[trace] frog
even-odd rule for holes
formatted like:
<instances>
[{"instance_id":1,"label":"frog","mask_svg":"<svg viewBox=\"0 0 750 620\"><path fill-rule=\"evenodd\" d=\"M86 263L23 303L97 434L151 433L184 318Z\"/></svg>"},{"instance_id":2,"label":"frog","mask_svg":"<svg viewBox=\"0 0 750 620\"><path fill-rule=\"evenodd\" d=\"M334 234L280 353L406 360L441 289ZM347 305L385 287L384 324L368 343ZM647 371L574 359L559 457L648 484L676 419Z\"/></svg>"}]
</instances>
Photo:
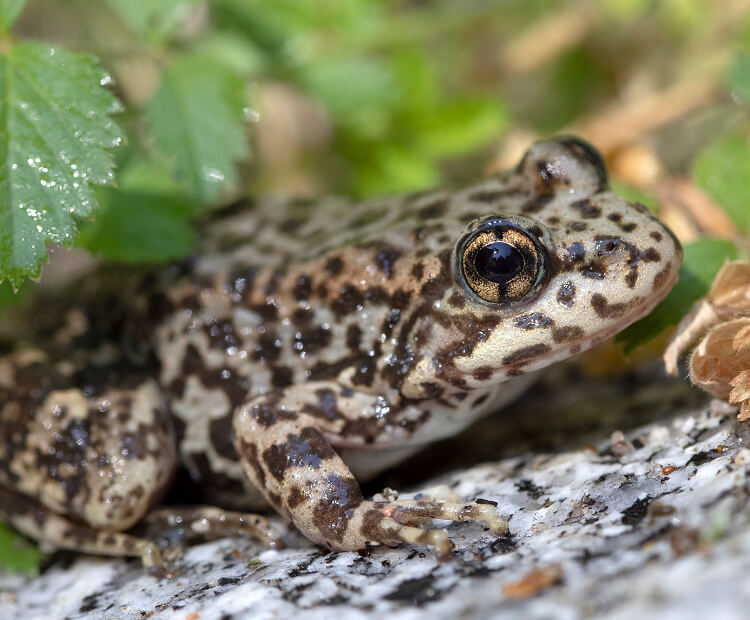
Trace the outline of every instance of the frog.
<instances>
[{"instance_id":1,"label":"frog","mask_svg":"<svg viewBox=\"0 0 750 620\"><path fill-rule=\"evenodd\" d=\"M32 327L18 330L0 355L0 519L47 546L94 554L140 557L149 570L162 570L166 554L157 534L176 527L191 541L246 533L273 547L281 538L264 511L274 510L312 542L334 553L409 545L431 547L439 558L449 557L454 545L445 530L432 525L432 519L480 523L496 537L509 533L497 501L448 501L439 497L401 498L394 492L367 499L359 486L429 444L454 435L517 398L543 368L581 353L649 313L675 284L682 255L679 241L646 207L612 193L601 154L581 138L565 136L533 142L516 166L454 191L440 189L355 203L341 198L244 200L218 210L206 221L192 257L165 267L87 274L64 294L44 297L23 313ZM168 491L181 505L162 503Z\"/></svg>"}]
</instances>

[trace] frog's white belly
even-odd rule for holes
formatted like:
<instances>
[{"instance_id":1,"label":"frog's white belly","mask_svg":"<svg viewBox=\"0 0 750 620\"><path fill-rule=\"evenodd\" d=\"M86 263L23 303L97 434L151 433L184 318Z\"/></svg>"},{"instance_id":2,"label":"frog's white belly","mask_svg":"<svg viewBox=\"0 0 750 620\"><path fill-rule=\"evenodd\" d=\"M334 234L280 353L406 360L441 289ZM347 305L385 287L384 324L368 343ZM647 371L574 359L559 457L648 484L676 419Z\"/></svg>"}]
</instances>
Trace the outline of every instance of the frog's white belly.
<instances>
[{"instance_id":1,"label":"frog's white belly","mask_svg":"<svg viewBox=\"0 0 750 620\"><path fill-rule=\"evenodd\" d=\"M409 440L403 444L395 444L390 442L386 445L370 444L355 448L339 449L341 456L357 478L363 480L369 480L386 469L410 457L430 443L456 435L480 418L498 411L515 400L534 383L540 373L530 373L491 387L484 391L477 390L475 398L485 393L490 395L481 407L473 407L470 403L463 409L442 406L437 403L430 410L432 414L429 420L421 426L417 432L409 436Z\"/></svg>"}]
</instances>

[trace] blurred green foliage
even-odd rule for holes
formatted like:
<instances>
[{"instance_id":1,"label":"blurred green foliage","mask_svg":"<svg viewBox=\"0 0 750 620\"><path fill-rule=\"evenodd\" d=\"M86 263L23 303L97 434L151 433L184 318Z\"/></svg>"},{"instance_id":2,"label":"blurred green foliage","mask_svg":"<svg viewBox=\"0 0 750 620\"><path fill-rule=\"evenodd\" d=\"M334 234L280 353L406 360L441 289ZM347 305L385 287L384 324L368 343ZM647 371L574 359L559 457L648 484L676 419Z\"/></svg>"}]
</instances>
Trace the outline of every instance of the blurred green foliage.
<instances>
[{"instance_id":1,"label":"blurred green foliage","mask_svg":"<svg viewBox=\"0 0 750 620\"><path fill-rule=\"evenodd\" d=\"M26 541L0 522L0 566L9 571L23 573L35 574L38 570L42 555L36 546Z\"/></svg>"}]
</instances>

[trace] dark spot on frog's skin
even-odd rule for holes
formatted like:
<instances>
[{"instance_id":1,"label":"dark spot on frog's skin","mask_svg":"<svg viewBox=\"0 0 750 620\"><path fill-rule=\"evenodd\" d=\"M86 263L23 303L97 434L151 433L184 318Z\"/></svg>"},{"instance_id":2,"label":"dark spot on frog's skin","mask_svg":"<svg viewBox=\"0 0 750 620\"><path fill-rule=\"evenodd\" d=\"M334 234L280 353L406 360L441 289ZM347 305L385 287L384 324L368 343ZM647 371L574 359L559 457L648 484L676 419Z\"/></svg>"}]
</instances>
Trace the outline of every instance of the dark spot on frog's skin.
<instances>
[{"instance_id":1,"label":"dark spot on frog's skin","mask_svg":"<svg viewBox=\"0 0 750 620\"><path fill-rule=\"evenodd\" d=\"M209 439L217 454L233 461L238 461L238 456L235 450L233 440L233 414L231 413L219 418L211 420L209 424Z\"/></svg>"},{"instance_id":2,"label":"dark spot on frog's skin","mask_svg":"<svg viewBox=\"0 0 750 620\"><path fill-rule=\"evenodd\" d=\"M385 275L386 279L390 279L394 272L394 263L398 260L402 253L397 249L390 246L385 246L378 250L375 259L376 264L379 270Z\"/></svg>"},{"instance_id":3,"label":"dark spot on frog's skin","mask_svg":"<svg viewBox=\"0 0 750 620\"><path fill-rule=\"evenodd\" d=\"M341 258L337 256L333 256L328 258L324 266L324 268L330 277L338 276L342 272L343 268L343 262Z\"/></svg>"},{"instance_id":4,"label":"dark spot on frog's skin","mask_svg":"<svg viewBox=\"0 0 750 620\"><path fill-rule=\"evenodd\" d=\"M475 202L482 202L493 203L507 196L517 194L517 190L511 189L501 189L490 190L485 189L474 192L468 196L468 200Z\"/></svg>"},{"instance_id":5,"label":"dark spot on frog's skin","mask_svg":"<svg viewBox=\"0 0 750 620\"><path fill-rule=\"evenodd\" d=\"M578 221L573 221L568 224L566 233L575 232L583 232L588 230L588 225L586 222Z\"/></svg>"},{"instance_id":6,"label":"dark spot on frog's skin","mask_svg":"<svg viewBox=\"0 0 750 620\"><path fill-rule=\"evenodd\" d=\"M311 308L305 308L298 308L293 312L292 317L295 324L300 326L309 324L310 321L314 318L315 314Z\"/></svg>"},{"instance_id":7,"label":"dark spot on frog's skin","mask_svg":"<svg viewBox=\"0 0 750 620\"><path fill-rule=\"evenodd\" d=\"M441 197L419 208L417 214L420 219L430 219L442 217L446 212L448 205L448 201L446 197Z\"/></svg>"},{"instance_id":8,"label":"dark spot on frog's skin","mask_svg":"<svg viewBox=\"0 0 750 620\"><path fill-rule=\"evenodd\" d=\"M301 301L309 299L312 291L312 281L309 275L303 274L297 280L293 288L292 293L297 301Z\"/></svg>"},{"instance_id":9,"label":"dark spot on frog's skin","mask_svg":"<svg viewBox=\"0 0 750 620\"><path fill-rule=\"evenodd\" d=\"M535 312L533 313L516 317L513 322L515 327L525 330L529 330L541 328L547 328L554 325L554 320L541 313Z\"/></svg>"},{"instance_id":10,"label":"dark spot on frog's skin","mask_svg":"<svg viewBox=\"0 0 750 620\"><path fill-rule=\"evenodd\" d=\"M473 407L477 408L484 404L489 398L490 395L487 393L483 394L481 394L472 404Z\"/></svg>"},{"instance_id":11,"label":"dark spot on frog's skin","mask_svg":"<svg viewBox=\"0 0 750 620\"><path fill-rule=\"evenodd\" d=\"M206 324L205 329L210 341L210 346L215 349L225 350L232 347L238 348L242 343L235 331L231 320L215 320Z\"/></svg>"},{"instance_id":12,"label":"dark spot on frog's skin","mask_svg":"<svg viewBox=\"0 0 750 620\"><path fill-rule=\"evenodd\" d=\"M581 267L579 271L584 277L599 280L605 279L608 272L607 266L598 259L594 259Z\"/></svg>"},{"instance_id":13,"label":"dark spot on frog's skin","mask_svg":"<svg viewBox=\"0 0 750 620\"><path fill-rule=\"evenodd\" d=\"M554 194L544 194L537 195L530 199L521 207L521 211L523 214L530 215L536 214L542 211L554 198Z\"/></svg>"},{"instance_id":14,"label":"dark spot on frog's skin","mask_svg":"<svg viewBox=\"0 0 750 620\"><path fill-rule=\"evenodd\" d=\"M556 298L557 302L569 308L572 307L575 301L576 289L575 285L571 281L567 281L562 284L558 290Z\"/></svg>"},{"instance_id":15,"label":"dark spot on frog's skin","mask_svg":"<svg viewBox=\"0 0 750 620\"><path fill-rule=\"evenodd\" d=\"M619 318L629 310L632 306L642 304L642 297L635 298L629 303L618 303L610 304L606 298L599 293L595 293L591 299L591 306L600 318Z\"/></svg>"},{"instance_id":16,"label":"dark spot on frog's skin","mask_svg":"<svg viewBox=\"0 0 750 620\"><path fill-rule=\"evenodd\" d=\"M586 219L596 219L600 217L602 213L601 208L592 204L589 198L585 198L574 202L570 204L571 209L578 211L581 218Z\"/></svg>"},{"instance_id":17,"label":"dark spot on frog's skin","mask_svg":"<svg viewBox=\"0 0 750 620\"><path fill-rule=\"evenodd\" d=\"M337 297L331 301L331 308L338 319L356 311L364 302L364 298L361 292L352 285L346 284L340 289Z\"/></svg>"},{"instance_id":18,"label":"dark spot on frog's skin","mask_svg":"<svg viewBox=\"0 0 750 620\"><path fill-rule=\"evenodd\" d=\"M494 372L493 368L489 366L483 366L476 369L472 374L473 378L478 381L488 381L492 376Z\"/></svg>"},{"instance_id":19,"label":"dark spot on frog's skin","mask_svg":"<svg viewBox=\"0 0 750 620\"><path fill-rule=\"evenodd\" d=\"M323 436L318 430L312 427L303 427L299 434L288 434L285 442L272 445L262 453L263 460L271 474L277 481L281 482L287 469L294 467L309 467L313 469L319 469L323 461L334 457L335 453Z\"/></svg>"},{"instance_id":20,"label":"dark spot on frog's skin","mask_svg":"<svg viewBox=\"0 0 750 620\"><path fill-rule=\"evenodd\" d=\"M258 314L264 321L269 322L277 320L278 316L278 309L273 300L269 298L265 303L251 306L248 306L250 310Z\"/></svg>"},{"instance_id":21,"label":"dark spot on frog's skin","mask_svg":"<svg viewBox=\"0 0 750 620\"><path fill-rule=\"evenodd\" d=\"M362 331L358 324L352 324L347 327L346 334L346 344L349 349L353 351L359 350L362 335Z\"/></svg>"},{"instance_id":22,"label":"dark spot on frog's skin","mask_svg":"<svg viewBox=\"0 0 750 620\"><path fill-rule=\"evenodd\" d=\"M354 229L361 228L376 223L385 217L389 213L389 208L374 208L359 215L351 222L350 227Z\"/></svg>"},{"instance_id":23,"label":"dark spot on frog's skin","mask_svg":"<svg viewBox=\"0 0 750 620\"><path fill-rule=\"evenodd\" d=\"M506 366L522 364L526 363L549 352L551 348L550 346L544 343L540 343L524 347L523 347L504 357L501 363Z\"/></svg>"},{"instance_id":24,"label":"dark spot on frog's skin","mask_svg":"<svg viewBox=\"0 0 750 620\"><path fill-rule=\"evenodd\" d=\"M266 480L265 472L260 464L257 447L252 443L247 441L242 437L239 442L239 449L244 459L251 467L257 479L255 482L258 484L258 488L265 488Z\"/></svg>"},{"instance_id":25,"label":"dark spot on frog's skin","mask_svg":"<svg viewBox=\"0 0 750 620\"><path fill-rule=\"evenodd\" d=\"M413 266L411 270L411 276L417 281L421 280L424 274L424 265L421 261L417 261Z\"/></svg>"},{"instance_id":26,"label":"dark spot on frog's skin","mask_svg":"<svg viewBox=\"0 0 750 620\"><path fill-rule=\"evenodd\" d=\"M343 418L343 414L338 407L337 395L331 389L323 388L315 391L318 401L316 405L308 403L303 406L302 411L310 415L331 421Z\"/></svg>"},{"instance_id":27,"label":"dark spot on frog's skin","mask_svg":"<svg viewBox=\"0 0 750 620\"><path fill-rule=\"evenodd\" d=\"M661 289L666 279L672 270L672 265L669 261L662 270L655 275L653 282L653 290L657 290Z\"/></svg>"},{"instance_id":28,"label":"dark spot on frog's skin","mask_svg":"<svg viewBox=\"0 0 750 620\"><path fill-rule=\"evenodd\" d=\"M311 354L321 350L328 346L331 340L331 329L326 329L322 326L318 326L307 329L303 329L296 333L293 345L295 352Z\"/></svg>"},{"instance_id":29,"label":"dark spot on frog's skin","mask_svg":"<svg viewBox=\"0 0 750 620\"><path fill-rule=\"evenodd\" d=\"M552 338L555 343L566 343L579 340L585 335L585 330L578 326L563 326L565 327L553 328L552 333Z\"/></svg>"},{"instance_id":30,"label":"dark spot on frog's skin","mask_svg":"<svg viewBox=\"0 0 750 620\"><path fill-rule=\"evenodd\" d=\"M562 262L564 266L564 269L571 269L572 265L582 261L585 256L585 250L583 244L580 242L575 242L568 245L563 244L562 248L565 254L562 258Z\"/></svg>"},{"instance_id":31,"label":"dark spot on frog's skin","mask_svg":"<svg viewBox=\"0 0 750 620\"><path fill-rule=\"evenodd\" d=\"M649 248L644 251L638 252L636 248L632 246L629 248L631 255L630 260L628 263L630 270L626 276L625 281L629 288L634 288L638 278L638 269L640 261L647 262L659 262L661 258L660 254L653 248Z\"/></svg>"},{"instance_id":32,"label":"dark spot on frog's skin","mask_svg":"<svg viewBox=\"0 0 750 620\"><path fill-rule=\"evenodd\" d=\"M302 491L299 485L296 484L291 487L286 495L286 504L289 509L294 509L306 499L305 495Z\"/></svg>"},{"instance_id":33,"label":"dark spot on frog's skin","mask_svg":"<svg viewBox=\"0 0 750 620\"><path fill-rule=\"evenodd\" d=\"M551 216L546 219L546 223L551 226L557 226L560 222L560 218L557 216Z\"/></svg>"},{"instance_id":34,"label":"dark spot on frog's skin","mask_svg":"<svg viewBox=\"0 0 750 620\"><path fill-rule=\"evenodd\" d=\"M142 435L137 432L128 431L123 433L121 442L120 453L125 459L127 461L140 458L140 457L145 456L142 443Z\"/></svg>"},{"instance_id":35,"label":"dark spot on frog's skin","mask_svg":"<svg viewBox=\"0 0 750 620\"><path fill-rule=\"evenodd\" d=\"M623 222L623 218L622 214L618 213L611 213L606 217L611 221L617 224L620 229L625 232L631 232L637 228L637 224L632 222Z\"/></svg>"},{"instance_id":36,"label":"dark spot on frog's skin","mask_svg":"<svg viewBox=\"0 0 750 620\"><path fill-rule=\"evenodd\" d=\"M424 399L436 399L441 397L444 391L443 387L438 384L434 382L424 382L420 384L420 388L422 391Z\"/></svg>"},{"instance_id":37,"label":"dark spot on frog's skin","mask_svg":"<svg viewBox=\"0 0 750 620\"><path fill-rule=\"evenodd\" d=\"M234 301L238 301L242 299L243 295L252 288L257 271L257 269L252 267L246 267L232 272L227 279L227 287Z\"/></svg>"},{"instance_id":38,"label":"dark spot on frog's skin","mask_svg":"<svg viewBox=\"0 0 750 620\"><path fill-rule=\"evenodd\" d=\"M284 273L283 269L278 269L273 271L265 284L261 287L264 295L268 297L276 293L277 292L279 283L282 281Z\"/></svg>"},{"instance_id":39,"label":"dark spot on frog's skin","mask_svg":"<svg viewBox=\"0 0 750 620\"><path fill-rule=\"evenodd\" d=\"M271 362L278 359L282 347L282 343L275 331L269 329L264 333L258 335L253 355L254 359L259 361L264 360Z\"/></svg>"},{"instance_id":40,"label":"dark spot on frog's skin","mask_svg":"<svg viewBox=\"0 0 750 620\"><path fill-rule=\"evenodd\" d=\"M352 477L343 478L335 474L330 474L324 479L325 489L325 496L318 501L313 510L312 521L315 526L327 540L333 540L339 542L344 539L354 509L362 503L363 497L358 482Z\"/></svg>"},{"instance_id":41,"label":"dark spot on frog's skin","mask_svg":"<svg viewBox=\"0 0 750 620\"><path fill-rule=\"evenodd\" d=\"M279 420L295 420L297 417L296 412L278 407L278 397L274 398L269 398L265 401L253 405L248 412L250 416L266 429L276 424Z\"/></svg>"},{"instance_id":42,"label":"dark spot on frog's skin","mask_svg":"<svg viewBox=\"0 0 750 620\"><path fill-rule=\"evenodd\" d=\"M457 309L461 309L465 306L466 300L465 296L460 293L460 292L456 290L448 297L448 304Z\"/></svg>"},{"instance_id":43,"label":"dark spot on frog's skin","mask_svg":"<svg viewBox=\"0 0 750 620\"><path fill-rule=\"evenodd\" d=\"M660 242L663 240L663 236L660 232L656 231L649 232L649 236L653 239L658 242Z\"/></svg>"},{"instance_id":44,"label":"dark spot on frog's skin","mask_svg":"<svg viewBox=\"0 0 750 620\"><path fill-rule=\"evenodd\" d=\"M371 357L363 354L359 359L355 367L355 371L351 378L352 385L363 386L371 386L373 382L376 368L376 357Z\"/></svg>"},{"instance_id":45,"label":"dark spot on frog's skin","mask_svg":"<svg viewBox=\"0 0 750 620\"><path fill-rule=\"evenodd\" d=\"M427 300L434 300L438 298L442 295L446 283L443 278L435 277L425 282L420 289L421 296Z\"/></svg>"},{"instance_id":46,"label":"dark spot on frog's skin","mask_svg":"<svg viewBox=\"0 0 750 620\"><path fill-rule=\"evenodd\" d=\"M288 387L294 383L294 373L292 369L286 366L277 366L275 365L271 367L271 383L274 388L281 388Z\"/></svg>"}]
</instances>

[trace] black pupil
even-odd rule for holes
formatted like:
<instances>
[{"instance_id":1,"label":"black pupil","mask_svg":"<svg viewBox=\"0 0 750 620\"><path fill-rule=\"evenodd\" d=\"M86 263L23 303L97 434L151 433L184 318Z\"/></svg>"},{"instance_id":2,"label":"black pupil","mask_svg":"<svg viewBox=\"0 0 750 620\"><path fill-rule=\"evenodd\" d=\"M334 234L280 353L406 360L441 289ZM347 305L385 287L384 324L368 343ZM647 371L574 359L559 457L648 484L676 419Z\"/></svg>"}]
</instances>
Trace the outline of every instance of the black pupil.
<instances>
[{"instance_id":1,"label":"black pupil","mask_svg":"<svg viewBox=\"0 0 750 620\"><path fill-rule=\"evenodd\" d=\"M513 246L503 242L498 241L485 246L477 252L474 263L478 274L485 279L500 284L507 283L520 272L524 264L523 256L519 250Z\"/></svg>"}]
</instances>

